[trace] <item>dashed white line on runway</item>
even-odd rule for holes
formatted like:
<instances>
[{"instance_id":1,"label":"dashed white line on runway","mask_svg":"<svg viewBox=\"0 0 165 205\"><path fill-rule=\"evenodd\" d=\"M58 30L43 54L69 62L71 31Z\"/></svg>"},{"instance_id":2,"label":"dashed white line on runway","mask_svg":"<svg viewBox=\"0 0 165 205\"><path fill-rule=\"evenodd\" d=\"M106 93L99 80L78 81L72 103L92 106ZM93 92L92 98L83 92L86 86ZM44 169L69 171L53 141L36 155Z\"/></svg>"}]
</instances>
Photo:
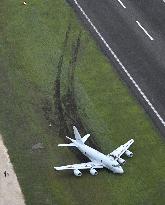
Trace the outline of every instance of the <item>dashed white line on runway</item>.
<instances>
[{"instance_id":1,"label":"dashed white line on runway","mask_svg":"<svg viewBox=\"0 0 165 205\"><path fill-rule=\"evenodd\" d=\"M121 5L123 8L127 8L126 7L121 0L118 0L118 1Z\"/></svg>"},{"instance_id":2,"label":"dashed white line on runway","mask_svg":"<svg viewBox=\"0 0 165 205\"><path fill-rule=\"evenodd\" d=\"M150 39L150 40L154 40L154 38L145 30L147 29L143 29L145 28L139 23L141 22L137 21L136 22L138 25L144 32Z\"/></svg>"},{"instance_id":3,"label":"dashed white line on runway","mask_svg":"<svg viewBox=\"0 0 165 205\"><path fill-rule=\"evenodd\" d=\"M74 2L80 11L84 16L88 22L92 27L96 33L102 41L106 47L110 52L121 67L126 74L127 76L133 84L137 89L145 101L149 106L155 114L165 128L165 122L163 118L162 118L158 112L154 107L142 90L130 74L120 60L115 53L110 47L109 45L103 37L95 26L85 12L77 1L78 0L74 0Z\"/></svg>"}]
</instances>

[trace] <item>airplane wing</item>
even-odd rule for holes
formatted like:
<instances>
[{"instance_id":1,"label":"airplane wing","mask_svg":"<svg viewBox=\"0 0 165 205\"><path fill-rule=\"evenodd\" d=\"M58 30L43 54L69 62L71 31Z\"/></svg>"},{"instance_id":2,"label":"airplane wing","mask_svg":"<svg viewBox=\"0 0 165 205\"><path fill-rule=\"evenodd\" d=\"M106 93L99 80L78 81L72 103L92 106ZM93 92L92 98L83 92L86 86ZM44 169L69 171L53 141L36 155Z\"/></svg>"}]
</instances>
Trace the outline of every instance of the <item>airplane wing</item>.
<instances>
[{"instance_id":1,"label":"airplane wing","mask_svg":"<svg viewBox=\"0 0 165 205\"><path fill-rule=\"evenodd\" d=\"M85 169L98 168L103 168L103 165L101 163L93 162L86 162L88 163L84 163L69 165L57 167L54 167L54 169L59 170L66 170L71 169L72 170L79 169L77 170L81 169Z\"/></svg>"},{"instance_id":2,"label":"airplane wing","mask_svg":"<svg viewBox=\"0 0 165 205\"><path fill-rule=\"evenodd\" d=\"M127 150L128 150L130 146L131 146L134 141L132 138L131 140L130 140L126 143L123 145L122 145L109 154L107 155L109 156L113 156L115 160L116 159L120 158L120 156L124 154L126 151Z\"/></svg>"}]
</instances>

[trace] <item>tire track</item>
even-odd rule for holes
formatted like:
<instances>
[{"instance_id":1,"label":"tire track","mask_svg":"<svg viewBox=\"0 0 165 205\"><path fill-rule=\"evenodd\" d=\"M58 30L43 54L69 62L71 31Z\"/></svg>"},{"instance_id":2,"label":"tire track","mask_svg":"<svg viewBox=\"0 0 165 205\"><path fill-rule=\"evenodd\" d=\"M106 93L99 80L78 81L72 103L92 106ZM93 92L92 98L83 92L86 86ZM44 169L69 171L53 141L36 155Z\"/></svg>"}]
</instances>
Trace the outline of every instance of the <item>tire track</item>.
<instances>
[{"instance_id":1,"label":"tire track","mask_svg":"<svg viewBox=\"0 0 165 205\"><path fill-rule=\"evenodd\" d=\"M81 134L82 133L86 134L88 133L90 129L89 128L82 119L80 115L79 114L76 101L75 94L75 89L74 91L75 85L75 71L77 62L78 54L80 48L81 36L81 30L78 35L77 39L74 45L73 44L72 55L69 65L68 70L68 80L69 84L68 87L67 92L63 99L63 103L65 108L65 115L67 119L67 122L70 122L70 126L71 128L74 124L77 127ZM98 145L95 139L93 137L88 139L89 144L96 149L101 150L101 149Z\"/></svg>"},{"instance_id":2,"label":"tire track","mask_svg":"<svg viewBox=\"0 0 165 205\"><path fill-rule=\"evenodd\" d=\"M58 136L63 138L66 143L68 143L68 140L63 136L69 135L67 136L72 136L74 139L72 126L74 125L79 129L80 133L81 134L85 134L90 130L89 128L81 118L79 114L76 102L75 93L74 86L75 88L75 71L77 63L78 56L81 43L81 30L79 33L76 40L74 41L72 45L72 49L71 58L69 62L67 79L68 83L67 84L66 93L62 95L61 89L61 85L63 68L64 59L65 57L69 39L69 37L71 30L71 26L69 23L65 36L65 40L64 38L62 53L59 59L57 67L57 74L54 83L53 105L46 99L43 104L42 108L44 113L45 119L49 121L53 126L54 127L53 131L58 132ZM101 150L100 148L93 137L88 139L88 143L93 147L96 149ZM85 160L86 158L80 153L77 150L73 149L72 150L75 154L79 160ZM54 112L53 110L54 107Z\"/></svg>"}]
</instances>

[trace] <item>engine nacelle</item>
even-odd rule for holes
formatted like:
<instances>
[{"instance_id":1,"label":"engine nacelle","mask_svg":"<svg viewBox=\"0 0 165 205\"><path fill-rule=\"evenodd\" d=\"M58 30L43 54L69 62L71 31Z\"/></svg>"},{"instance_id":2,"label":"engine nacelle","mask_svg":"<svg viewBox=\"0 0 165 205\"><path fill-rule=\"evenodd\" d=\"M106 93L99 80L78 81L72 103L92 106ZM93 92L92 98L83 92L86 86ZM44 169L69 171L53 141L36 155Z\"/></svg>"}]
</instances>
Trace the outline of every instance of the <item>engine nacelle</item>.
<instances>
[{"instance_id":1,"label":"engine nacelle","mask_svg":"<svg viewBox=\"0 0 165 205\"><path fill-rule=\"evenodd\" d=\"M77 169L74 170L74 175L77 176L81 176L83 174Z\"/></svg>"},{"instance_id":2,"label":"engine nacelle","mask_svg":"<svg viewBox=\"0 0 165 205\"><path fill-rule=\"evenodd\" d=\"M125 155L128 157L133 157L133 153L131 151L127 150L126 149Z\"/></svg>"},{"instance_id":3,"label":"engine nacelle","mask_svg":"<svg viewBox=\"0 0 165 205\"><path fill-rule=\"evenodd\" d=\"M126 163L126 160L125 160L121 158L120 157L117 161L120 163L118 164L122 164L122 165Z\"/></svg>"},{"instance_id":4,"label":"engine nacelle","mask_svg":"<svg viewBox=\"0 0 165 205\"><path fill-rule=\"evenodd\" d=\"M91 168L90 170L90 174L94 176L98 174L98 173L95 169Z\"/></svg>"}]
</instances>

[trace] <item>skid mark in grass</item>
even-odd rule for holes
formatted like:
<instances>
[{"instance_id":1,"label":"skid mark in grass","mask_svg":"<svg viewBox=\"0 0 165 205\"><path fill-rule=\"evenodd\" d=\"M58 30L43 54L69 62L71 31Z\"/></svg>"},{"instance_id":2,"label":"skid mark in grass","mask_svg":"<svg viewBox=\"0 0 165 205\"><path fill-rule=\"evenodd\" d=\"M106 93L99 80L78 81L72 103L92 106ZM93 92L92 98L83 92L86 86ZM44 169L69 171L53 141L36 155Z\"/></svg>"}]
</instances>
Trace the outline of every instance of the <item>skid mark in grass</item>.
<instances>
[{"instance_id":1,"label":"skid mark in grass","mask_svg":"<svg viewBox=\"0 0 165 205\"><path fill-rule=\"evenodd\" d=\"M68 67L66 81L67 79L66 91L63 95L62 92L61 83L62 79L63 66L69 39L70 34L71 30L71 25L69 24L66 32L64 41L63 45L62 54L60 55L57 67L57 71L56 78L54 82L54 84L53 105L52 105L47 98L44 102L43 107L43 108L45 119L49 121L53 126L55 128L54 131L57 132L59 137L63 137L65 142L69 143L68 142L64 137L65 136L67 135L73 137L73 133L72 126L75 125L78 129L80 132L80 134L85 134L88 132L89 128L82 119L80 115L79 114L76 102L74 89L75 83L74 85L75 74L76 64L77 66L78 55L81 43L81 30L79 33L76 39L72 45L72 49L71 56ZM97 149L101 150L94 138L89 138L88 143L89 141L90 147L91 146ZM73 149L78 159L83 160L81 159L86 160L81 154Z\"/></svg>"}]
</instances>

